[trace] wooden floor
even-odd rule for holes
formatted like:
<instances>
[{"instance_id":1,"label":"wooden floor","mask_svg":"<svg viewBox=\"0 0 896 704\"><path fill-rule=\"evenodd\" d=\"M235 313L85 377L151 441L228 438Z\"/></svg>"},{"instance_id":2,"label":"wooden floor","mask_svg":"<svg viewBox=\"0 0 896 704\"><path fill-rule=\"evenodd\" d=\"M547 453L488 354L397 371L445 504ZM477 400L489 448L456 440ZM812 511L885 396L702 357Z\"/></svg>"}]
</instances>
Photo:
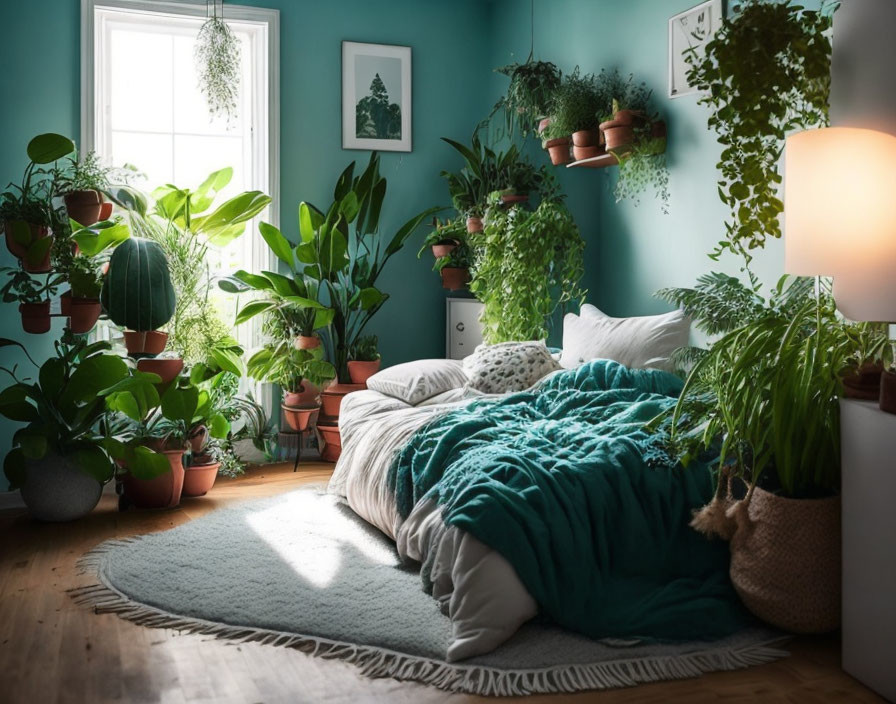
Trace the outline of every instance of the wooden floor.
<instances>
[{"instance_id":1,"label":"wooden floor","mask_svg":"<svg viewBox=\"0 0 896 704\"><path fill-rule=\"evenodd\" d=\"M21 508L0 510L0 702L38 704L57 702L239 702L329 702L465 703L490 701L485 698L451 694L417 684L364 678L349 664L318 659L293 650L255 644L233 645L206 637L136 626L113 615L98 615L74 604L65 591L89 579L76 574L75 560L104 539L169 529L233 501L275 494L307 484L325 484L333 465L307 464L294 474L286 464L260 468L237 480L221 479L207 497L184 500L179 508L163 512L140 511L118 512L114 496L105 495L95 512L79 522L56 525L34 523ZM833 637L815 639L799 639L791 644L792 657L769 665L731 673L717 673L690 680L652 684L626 690L525 698L527 704L682 702L883 702L839 669L839 641Z\"/></svg>"}]
</instances>

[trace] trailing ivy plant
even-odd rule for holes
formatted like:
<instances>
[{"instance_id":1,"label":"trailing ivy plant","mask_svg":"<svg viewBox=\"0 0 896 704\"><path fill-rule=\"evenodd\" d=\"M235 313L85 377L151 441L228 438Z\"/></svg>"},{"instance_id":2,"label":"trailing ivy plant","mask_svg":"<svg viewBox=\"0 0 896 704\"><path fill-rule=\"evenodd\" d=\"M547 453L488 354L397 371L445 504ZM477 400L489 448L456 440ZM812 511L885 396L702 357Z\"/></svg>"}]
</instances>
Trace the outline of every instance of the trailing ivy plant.
<instances>
[{"instance_id":1,"label":"trailing ivy plant","mask_svg":"<svg viewBox=\"0 0 896 704\"><path fill-rule=\"evenodd\" d=\"M584 242L571 215L560 198L555 195L546 196L533 212L520 206L502 207L498 198L493 194L487 213L485 231L470 242L474 249L471 290L484 305L482 317L484 340L490 344L508 341L546 339L554 312L570 303L583 301L586 292L579 284L584 269L583 258Z\"/></svg>"},{"instance_id":2,"label":"trailing ivy plant","mask_svg":"<svg viewBox=\"0 0 896 704\"><path fill-rule=\"evenodd\" d=\"M689 64L688 81L706 93L699 102L710 107L709 126L716 131L723 149L718 167L722 175L719 184L720 199L732 209L732 220L726 223L726 236L712 256L716 258L726 249L743 254L749 263L749 250L763 247L768 237L781 238L779 216L784 207L777 190L782 179L777 166L786 135L794 130L827 125L830 84L831 45L828 35L836 3L824 2L820 11L808 10L790 0L779 2L747 0L736 8L733 18L726 19L701 56L691 50L685 54Z\"/></svg>"},{"instance_id":3,"label":"trailing ivy plant","mask_svg":"<svg viewBox=\"0 0 896 704\"><path fill-rule=\"evenodd\" d=\"M213 13L200 28L197 38L194 55L199 76L199 86L206 99L211 117L224 116L229 123L237 115L241 76L241 57L240 42L223 18L223 0L212 0Z\"/></svg>"},{"instance_id":4,"label":"trailing ivy plant","mask_svg":"<svg viewBox=\"0 0 896 704\"><path fill-rule=\"evenodd\" d=\"M616 202L628 199L635 205L639 205L641 193L652 187L661 204L661 209L664 214L669 214L669 177L665 155L665 138L650 137L649 133L642 137L638 136L636 131L636 140L631 153L620 161L618 177L614 191Z\"/></svg>"},{"instance_id":5,"label":"trailing ivy plant","mask_svg":"<svg viewBox=\"0 0 896 704\"><path fill-rule=\"evenodd\" d=\"M548 115L553 97L561 82L561 72L556 65L550 62L534 61L531 53L523 64L514 63L494 69L495 71L509 77L510 81L506 94L496 103L488 119L503 110L505 121L506 136L512 137L517 129L523 137L536 133L538 120Z\"/></svg>"}]
</instances>

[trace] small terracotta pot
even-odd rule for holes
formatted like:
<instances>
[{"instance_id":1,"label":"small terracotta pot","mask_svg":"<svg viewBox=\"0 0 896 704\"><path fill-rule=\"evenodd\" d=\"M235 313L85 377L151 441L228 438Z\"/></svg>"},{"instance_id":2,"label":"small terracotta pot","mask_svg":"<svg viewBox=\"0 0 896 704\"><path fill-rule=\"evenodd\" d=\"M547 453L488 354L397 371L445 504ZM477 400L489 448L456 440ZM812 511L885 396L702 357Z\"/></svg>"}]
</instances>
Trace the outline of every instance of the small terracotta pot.
<instances>
[{"instance_id":1,"label":"small terracotta pot","mask_svg":"<svg viewBox=\"0 0 896 704\"><path fill-rule=\"evenodd\" d=\"M112 214L113 208L113 203L109 202L103 202L100 209L100 213L99 217L101 221L109 220Z\"/></svg>"},{"instance_id":2,"label":"small terracotta pot","mask_svg":"<svg viewBox=\"0 0 896 704\"><path fill-rule=\"evenodd\" d=\"M590 147L595 146L599 143L600 135L599 129L593 128L594 129L581 130L577 131L572 134L573 147Z\"/></svg>"},{"instance_id":3,"label":"small terracotta pot","mask_svg":"<svg viewBox=\"0 0 896 704\"><path fill-rule=\"evenodd\" d=\"M61 315L67 317L71 315L71 306L72 294L70 290L68 290L60 295L60 309Z\"/></svg>"},{"instance_id":4,"label":"small terracotta pot","mask_svg":"<svg viewBox=\"0 0 896 704\"><path fill-rule=\"evenodd\" d=\"M170 384L178 375L183 370L184 364L183 359L141 359L137 361L137 367L139 371L158 375L161 379L160 384Z\"/></svg>"},{"instance_id":5,"label":"small terracotta pot","mask_svg":"<svg viewBox=\"0 0 896 704\"><path fill-rule=\"evenodd\" d=\"M435 258L440 258L446 256L458 246L457 242L453 240L445 240L436 244L432 245L432 251Z\"/></svg>"},{"instance_id":6,"label":"small terracotta pot","mask_svg":"<svg viewBox=\"0 0 896 704\"><path fill-rule=\"evenodd\" d=\"M466 226L468 234L474 234L479 233L483 231L484 227L483 221L481 217L477 217L468 217L466 220Z\"/></svg>"},{"instance_id":7,"label":"small terracotta pot","mask_svg":"<svg viewBox=\"0 0 896 704\"><path fill-rule=\"evenodd\" d=\"M287 423L293 430L301 432L307 429L313 416L319 409L319 405L307 406L289 406L285 404L280 405Z\"/></svg>"},{"instance_id":8,"label":"small terracotta pot","mask_svg":"<svg viewBox=\"0 0 896 704\"><path fill-rule=\"evenodd\" d=\"M881 410L888 413L896 414L896 373L889 370L884 370L880 378L880 386L879 405Z\"/></svg>"},{"instance_id":9,"label":"small terracotta pot","mask_svg":"<svg viewBox=\"0 0 896 704\"><path fill-rule=\"evenodd\" d=\"M303 405L302 398L303 391L284 391L284 396L283 405L291 407L295 407Z\"/></svg>"},{"instance_id":10,"label":"small terracotta pot","mask_svg":"<svg viewBox=\"0 0 896 704\"><path fill-rule=\"evenodd\" d=\"M352 383L357 384L362 384L366 385L368 379L379 371L381 359L370 361L362 361L352 360L347 363L348 370Z\"/></svg>"},{"instance_id":11,"label":"small terracotta pot","mask_svg":"<svg viewBox=\"0 0 896 704\"><path fill-rule=\"evenodd\" d=\"M600 145L595 145L593 146L573 146L573 154L575 161L579 161L600 156L606 153L605 149Z\"/></svg>"},{"instance_id":12,"label":"small terracotta pot","mask_svg":"<svg viewBox=\"0 0 896 704\"><path fill-rule=\"evenodd\" d=\"M355 384L337 384L332 385L321 393L321 413L325 416L332 419L338 418L342 401L345 395L354 391L363 390L365 385Z\"/></svg>"},{"instance_id":13,"label":"small terracotta pot","mask_svg":"<svg viewBox=\"0 0 896 704\"><path fill-rule=\"evenodd\" d=\"M568 139L558 139L556 140L551 140L547 143L546 147L549 153L552 164L556 166L566 164L572 161L572 157L570 153L570 143Z\"/></svg>"},{"instance_id":14,"label":"small terracotta pot","mask_svg":"<svg viewBox=\"0 0 896 704\"><path fill-rule=\"evenodd\" d=\"M883 364L869 362L846 374L842 377L844 397L865 400L880 400L882 396L881 389L882 385L881 376L884 371Z\"/></svg>"},{"instance_id":15,"label":"small terracotta pot","mask_svg":"<svg viewBox=\"0 0 896 704\"><path fill-rule=\"evenodd\" d=\"M505 194L501 196L502 202L505 204L510 204L524 202L528 201L530 195L526 194L515 194Z\"/></svg>"},{"instance_id":16,"label":"small terracotta pot","mask_svg":"<svg viewBox=\"0 0 896 704\"><path fill-rule=\"evenodd\" d=\"M125 345L129 354L156 355L164 351L168 337L167 333L156 331L146 331L142 332L130 331L125 331L124 334Z\"/></svg>"},{"instance_id":17,"label":"small terracotta pot","mask_svg":"<svg viewBox=\"0 0 896 704\"><path fill-rule=\"evenodd\" d=\"M99 191L93 190L78 190L65 194L64 199L69 218L84 226L91 226L100 220L100 215L103 202L102 195Z\"/></svg>"},{"instance_id":18,"label":"small terracotta pot","mask_svg":"<svg viewBox=\"0 0 896 704\"><path fill-rule=\"evenodd\" d=\"M309 336L300 335L294 339L294 348L302 350L309 350L314 349L320 346L321 342L320 338L315 335Z\"/></svg>"},{"instance_id":19,"label":"small terracotta pot","mask_svg":"<svg viewBox=\"0 0 896 704\"><path fill-rule=\"evenodd\" d=\"M50 305L49 301L38 303L24 303L20 304L19 309L21 315L22 327L25 332L32 334L40 334L48 332L51 326Z\"/></svg>"},{"instance_id":20,"label":"small terracotta pot","mask_svg":"<svg viewBox=\"0 0 896 704\"><path fill-rule=\"evenodd\" d=\"M94 299L73 297L69 299L69 311L67 314L70 318L69 326L72 332L78 334L84 334L89 332L93 329L97 322L101 313L101 305L99 299Z\"/></svg>"},{"instance_id":21,"label":"small terracotta pot","mask_svg":"<svg viewBox=\"0 0 896 704\"><path fill-rule=\"evenodd\" d=\"M199 425L191 430L188 437L190 448L194 456L202 452L207 443L209 435L207 426L203 425Z\"/></svg>"},{"instance_id":22,"label":"small terracotta pot","mask_svg":"<svg viewBox=\"0 0 896 704\"><path fill-rule=\"evenodd\" d=\"M470 276L469 269L465 268L451 267L445 267L440 270L443 288L454 291L464 288L470 280Z\"/></svg>"},{"instance_id":23,"label":"small terracotta pot","mask_svg":"<svg viewBox=\"0 0 896 704\"><path fill-rule=\"evenodd\" d=\"M182 492L182 496L195 497L199 497L205 495L214 485L220 465L220 461L207 464L194 465L184 468L184 474Z\"/></svg>"},{"instance_id":24,"label":"small terracotta pot","mask_svg":"<svg viewBox=\"0 0 896 704\"><path fill-rule=\"evenodd\" d=\"M316 427L323 446L321 450L321 459L330 462L334 462L338 460L341 454L341 439L339 431L338 423L323 423L319 422Z\"/></svg>"},{"instance_id":25,"label":"small terracotta pot","mask_svg":"<svg viewBox=\"0 0 896 704\"><path fill-rule=\"evenodd\" d=\"M13 230L15 223L21 221L4 221L4 230L7 248L17 259L23 259L27 254L28 245L21 245L14 239ZM44 225L38 225L30 223L26 223L30 234L30 244L40 239L46 238L50 235L49 228Z\"/></svg>"},{"instance_id":26,"label":"small terracotta pot","mask_svg":"<svg viewBox=\"0 0 896 704\"><path fill-rule=\"evenodd\" d=\"M180 502L184 481L185 472L182 461L184 450L165 450L161 452L169 461L170 471L148 480L139 479L128 473L123 476L124 493L126 500L137 507L158 509L176 507Z\"/></svg>"},{"instance_id":27,"label":"small terracotta pot","mask_svg":"<svg viewBox=\"0 0 896 704\"><path fill-rule=\"evenodd\" d=\"M634 126L630 123L622 123L615 120L601 123L601 130L604 136L607 151L624 151L629 150L634 140Z\"/></svg>"}]
</instances>

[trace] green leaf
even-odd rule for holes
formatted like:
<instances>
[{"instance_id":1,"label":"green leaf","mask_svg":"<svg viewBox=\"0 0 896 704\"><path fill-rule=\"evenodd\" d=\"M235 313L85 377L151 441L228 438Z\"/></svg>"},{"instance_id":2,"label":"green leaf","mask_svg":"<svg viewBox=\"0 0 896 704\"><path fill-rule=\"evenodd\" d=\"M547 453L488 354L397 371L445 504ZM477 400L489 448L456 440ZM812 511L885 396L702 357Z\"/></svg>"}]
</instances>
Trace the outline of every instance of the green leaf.
<instances>
[{"instance_id":1,"label":"green leaf","mask_svg":"<svg viewBox=\"0 0 896 704\"><path fill-rule=\"evenodd\" d=\"M29 143L27 147L27 154L30 160L36 164L49 164L75 151L75 145L72 140L62 135L54 133L46 133L34 137Z\"/></svg>"},{"instance_id":2,"label":"green leaf","mask_svg":"<svg viewBox=\"0 0 896 704\"><path fill-rule=\"evenodd\" d=\"M355 162L351 162L344 170L338 179L334 192L334 201L341 201L350 191L352 187L353 175L355 166Z\"/></svg>"},{"instance_id":3,"label":"green leaf","mask_svg":"<svg viewBox=\"0 0 896 704\"><path fill-rule=\"evenodd\" d=\"M226 439L230 431L230 422L221 414L219 413L212 416L209 420L208 427L211 437L222 439Z\"/></svg>"},{"instance_id":4,"label":"green leaf","mask_svg":"<svg viewBox=\"0 0 896 704\"><path fill-rule=\"evenodd\" d=\"M335 310L332 308L327 308L315 311L315 317L313 325L314 329L317 330L326 327L332 323L335 315Z\"/></svg>"},{"instance_id":5,"label":"green leaf","mask_svg":"<svg viewBox=\"0 0 896 704\"><path fill-rule=\"evenodd\" d=\"M193 418L198 405L199 391L195 386L181 388L171 385L161 397L161 410L164 417L169 420L189 423Z\"/></svg>"},{"instance_id":6,"label":"green leaf","mask_svg":"<svg viewBox=\"0 0 896 704\"><path fill-rule=\"evenodd\" d=\"M367 310L384 301L384 294L374 287L369 287L361 290L359 297L360 306L362 310Z\"/></svg>"},{"instance_id":7,"label":"green leaf","mask_svg":"<svg viewBox=\"0 0 896 704\"><path fill-rule=\"evenodd\" d=\"M130 229L125 223L121 222L104 221L87 228L83 228L73 232L72 238L86 256L95 256L129 238L130 234Z\"/></svg>"},{"instance_id":8,"label":"green leaf","mask_svg":"<svg viewBox=\"0 0 896 704\"><path fill-rule=\"evenodd\" d=\"M205 234L212 238L223 229L231 228L235 225L246 222L260 213L271 201L270 197L259 191L251 191L242 193L226 201L217 208L208 216L194 218L192 224L192 232Z\"/></svg>"},{"instance_id":9,"label":"green leaf","mask_svg":"<svg viewBox=\"0 0 896 704\"><path fill-rule=\"evenodd\" d=\"M37 460L42 459L46 454L48 447L46 435L35 430L27 429L16 433L15 440L19 447L23 455L26 459Z\"/></svg>"},{"instance_id":10,"label":"green leaf","mask_svg":"<svg viewBox=\"0 0 896 704\"><path fill-rule=\"evenodd\" d=\"M341 271L348 264L346 237L337 229L333 227L324 238L321 244L320 263L321 268L325 275Z\"/></svg>"},{"instance_id":11,"label":"green leaf","mask_svg":"<svg viewBox=\"0 0 896 704\"><path fill-rule=\"evenodd\" d=\"M38 411L32 404L28 402L28 391L29 387L23 384L15 384L3 390L0 394L0 414L11 420L21 422L31 422L38 421L40 417Z\"/></svg>"},{"instance_id":12,"label":"green leaf","mask_svg":"<svg viewBox=\"0 0 896 704\"><path fill-rule=\"evenodd\" d=\"M244 366L241 355L231 350L216 347L212 347L209 352L209 357L221 370L232 373L236 376L241 377L244 372Z\"/></svg>"},{"instance_id":13,"label":"green leaf","mask_svg":"<svg viewBox=\"0 0 896 704\"><path fill-rule=\"evenodd\" d=\"M301 238L304 243L309 243L313 241L317 232L324 220L323 214L313 206L305 202L301 202L299 208L299 229Z\"/></svg>"},{"instance_id":14,"label":"green leaf","mask_svg":"<svg viewBox=\"0 0 896 704\"><path fill-rule=\"evenodd\" d=\"M129 453L126 462L127 469L135 478L147 480L163 475L170 471L171 467L167 458L164 454L158 453L142 445L138 445Z\"/></svg>"},{"instance_id":15,"label":"green leaf","mask_svg":"<svg viewBox=\"0 0 896 704\"><path fill-rule=\"evenodd\" d=\"M267 223L263 222L259 224L259 231L263 238L277 258L287 265L291 271L295 271L295 266L292 247L288 240L283 236L279 229Z\"/></svg>"},{"instance_id":16,"label":"green leaf","mask_svg":"<svg viewBox=\"0 0 896 704\"><path fill-rule=\"evenodd\" d=\"M297 259L304 264L317 264L317 252L313 242L306 242L296 246L294 250Z\"/></svg>"},{"instance_id":17,"label":"green leaf","mask_svg":"<svg viewBox=\"0 0 896 704\"><path fill-rule=\"evenodd\" d=\"M112 392L106 396L106 406L108 410L122 413L134 421L141 422L147 415L145 408L142 407L135 394L130 391Z\"/></svg>"},{"instance_id":18,"label":"green leaf","mask_svg":"<svg viewBox=\"0 0 896 704\"><path fill-rule=\"evenodd\" d=\"M56 357L50 357L41 367L39 373L39 383L44 395L53 400L62 390L63 385L65 381L66 368L66 364L63 359Z\"/></svg>"},{"instance_id":19,"label":"green leaf","mask_svg":"<svg viewBox=\"0 0 896 704\"><path fill-rule=\"evenodd\" d=\"M49 252L54 242L54 237L44 237L35 241L29 246L25 256L25 260L29 265L36 266L40 264L45 258Z\"/></svg>"},{"instance_id":20,"label":"green leaf","mask_svg":"<svg viewBox=\"0 0 896 704\"><path fill-rule=\"evenodd\" d=\"M233 171L232 167L227 167L210 174L191 196L190 201L192 214L199 214L205 212L212 204L216 195L228 185L232 179Z\"/></svg>"},{"instance_id":21,"label":"green leaf","mask_svg":"<svg viewBox=\"0 0 896 704\"><path fill-rule=\"evenodd\" d=\"M269 301L252 301L244 306L238 313L234 324L238 325L243 323L258 315L276 307L276 303Z\"/></svg>"},{"instance_id":22,"label":"green leaf","mask_svg":"<svg viewBox=\"0 0 896 704\"><path fill-rule=\"evenodd\" d=\"M340 202L339 210L345 221L351 223L358 214L360 205L356 194L350 191Z\"/></svg>"},{"instance_id":23,"label":"green leaf","mask_svg":"<svg viewBox=\"0 0 896 704\"><path fill-rule=\"evenodd\" d=\"M285 296L284 299L289 302L300 308L307 309L309 308L314 309L325 309L324 305L314 300L305 297L297 296Z\"/></svg>"},{"instance_id":24,"label":"green leaf","mask_svg":"<svg viewBox=\"0 0 896 704\"><path fill-rule=\"evenodd\" d=\"M63 394L62 398L65 402L77 405L91 400L105 390L126 379L130 376L130 372L125 362L115 354L102 354L83 360L75 369Z\"/></svg>"},{"instance_id":25,"label":"green leaf","mask_svg":"<svg viewBox=\"0 0 896 704\"><path fill-rule=\"evenodd\" d=\"M299 278L293 278L285 276L275 272L263 271L263 275L268 278L272 287L280 296L301 295L306 295L307 291L303 281Z\"/></svg>"},{"instance_id":26,"label":"green leaf","mask_svg":"<svg viewBox=\"0 0 896 704\"><path fill-rule=\"evenodd\" d=\"M253 289L261 291L270 290L274 288L272 283L266 275L261 275L248 272L243 270L239 270L234 273L232 278L237 279Z\"/></svg>"},{"instance_id":27,"label":"green leaf","mask_svg":"<svg viewBox=\"0 0 896 704\"><path fill-rule=\"evenodd\" d=\"M84 473L92 477L103 485L114 477L115 466L106 452L98 446L91 446L77 449L70 453L69 457Z\"/></svg>"}]
</instances>

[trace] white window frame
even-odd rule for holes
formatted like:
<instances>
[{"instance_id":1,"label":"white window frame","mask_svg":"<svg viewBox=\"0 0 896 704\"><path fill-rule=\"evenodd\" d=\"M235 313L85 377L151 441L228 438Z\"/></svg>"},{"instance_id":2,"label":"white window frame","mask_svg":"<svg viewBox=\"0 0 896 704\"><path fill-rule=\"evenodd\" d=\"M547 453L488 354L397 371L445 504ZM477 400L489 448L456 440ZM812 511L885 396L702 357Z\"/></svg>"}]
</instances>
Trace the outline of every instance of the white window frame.
<instances>
[{"instance_id":1,"label":"white window frame","mask_svg":"<svg viewBox=\"0 0 896 704\"><path fill-rule=\"evenodd\" d=\"M80 151L85 152L95 149L97 124L95 118L97 107L95 89L95 7L153 14L206 17L206 4L153 0L81 0L81 110ZM226 18L249 23L266 24L268 29L267 124L267 189L272 199L270 206L270 222L279 228L280 200L280 129L279 10L226 4L225 8ZM276 261L261 237L253 237L253 260L262 264L261 269L276 270Z\"/></svg>"}]
</instances>

